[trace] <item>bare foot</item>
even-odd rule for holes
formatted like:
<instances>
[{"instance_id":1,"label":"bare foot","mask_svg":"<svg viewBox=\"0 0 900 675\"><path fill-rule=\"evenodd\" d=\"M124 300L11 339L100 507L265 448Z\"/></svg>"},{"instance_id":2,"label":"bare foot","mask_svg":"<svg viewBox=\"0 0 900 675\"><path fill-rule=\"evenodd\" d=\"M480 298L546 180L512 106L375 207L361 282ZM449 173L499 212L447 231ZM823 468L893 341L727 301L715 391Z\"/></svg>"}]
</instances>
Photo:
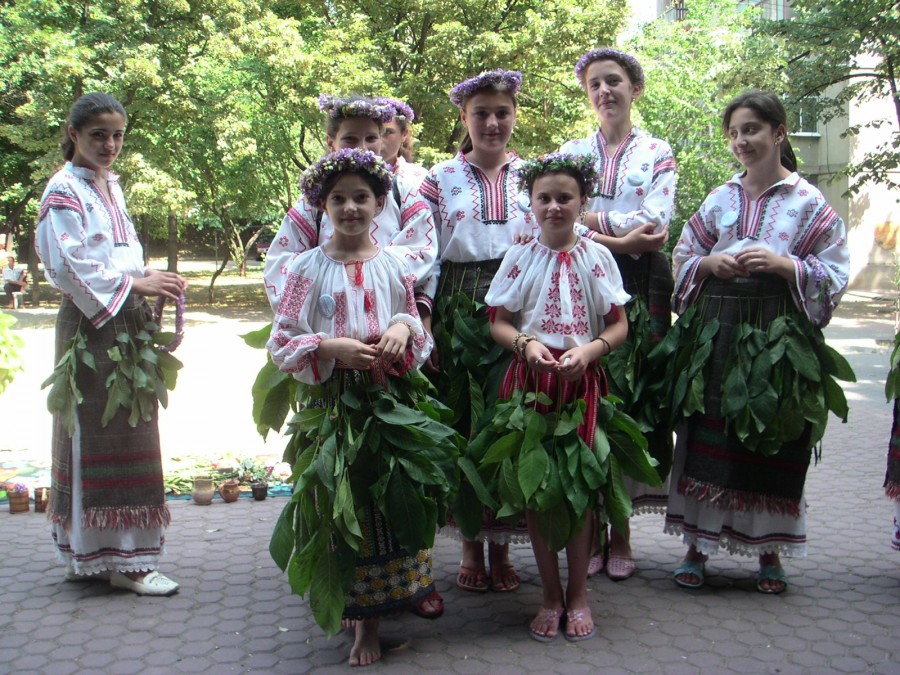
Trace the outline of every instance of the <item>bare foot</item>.
<instances>
[{"instance_id":1,"label":"bare foot","mask_svg":"<svg viewBox=\"0 0 900 675\"><path fill-rule=\"evenodd\" d=\"M509 592L517 590L520 585L520 578L515 568L509 558L509 545L489 544L489 556L491 576L491 587L494 592Z\"/></svg>"},{"instance_id":2,"label":"bare foot","mask_svg":"<svg viewBox=\"0 0 900 675\"><path fill-rule=\"evenodd\" d=\"M530 625L529 630L531 637L537 641L546 642L552 641L557 635L561 622L562 617L565 611L563 607L550 608L542 607L532 621Z\"/></svg>"},{"instance_id":3,"label":"bare foot","mask_svg":"<svg viewBox=\"0 0 900 675\"><path fill-rule=\"evenodd\" d=\"M356 637L350 653L349 666L368 666L381 659L381 650L379 640L379 619L364 619L356 622Z\"/></svg>"},{"instance_id":4,"label":"bare foot","mask_svg":"<svg viewBox=\"0 0 900 675\"><path fill-rule=\"evenodd\" d=\"M762 592L776 594L782 593L787 587L787 582L782 579L774 578L761 578L758 583L759 588ZM769 553L759 555L759 568L770 567L780 568L780 556L776 553Z\"/></svg>"},{"instance_id":5,"label":"bare foot","mask_svg":"<svg viewBox=\"0 0 900 675\"><path fill-rule=\"evenodd\" d=\"M704 579L693 573L689 572L684 572L676 575L675 578L689 586L696 586L704 583ZM688 551L683 560L686 562L697 562L704 563L708 560L708 556L700 554L694 546L691 546Z\"/></svg>"},{"instance_id":6,"label":"bare foot","mask_svg":"<svg viewBox=\"0 0 900 675\"><path fill-rule=\"evenodd\" d=\"M590 608L586 606L582 608L569 609L566 614L566 633L567 639L574 640L590 638L595 634L595 629Z\"/></svg>"},{"instance_id":7,"label":"bare foot","mask_svg":"<svg viewBox=\"0 0 900 675\"><path fill-rule=\"evenodd\" d=\"M358 620L352 619L347 619L345 618L341 620L341 629L355 629Z\"/></svg>"}]
</instances>

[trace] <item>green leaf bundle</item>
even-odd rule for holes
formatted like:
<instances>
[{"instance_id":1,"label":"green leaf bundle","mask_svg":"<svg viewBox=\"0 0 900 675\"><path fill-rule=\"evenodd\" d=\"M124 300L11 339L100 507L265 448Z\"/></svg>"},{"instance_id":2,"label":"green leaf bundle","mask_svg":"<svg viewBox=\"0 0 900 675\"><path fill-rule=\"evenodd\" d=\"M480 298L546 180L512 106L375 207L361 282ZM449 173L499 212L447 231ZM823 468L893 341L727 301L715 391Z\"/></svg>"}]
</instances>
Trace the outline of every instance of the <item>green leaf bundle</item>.
<instances>
[{"instance_id":1,"label":"green leaf bundle","mask_svg":"<svg viewBox=\"0 0 900 675\"><path fill-rule=\"evenodd\" d=\"M498 401L486 419L490 419L469 446L467 455L459 460L464 478L453 509L454 519L465 537L474 538L482 524L482 506L494 510L498 518L515 522L521 519L527 509L534 512L540 533L552 550L561 550L583 527L588 511L596 507L598 494L603 496L604 509L614 524L622 527L631 514L631 503L622 483L623 472L651 485L660 485L655 462L647 453L647 444L639 425L619 408L615 399L601 399L599 417L592 444L588 446L577 433L584 419L587 405L581 398L545 413L538 412L536 405L549 406L553 403L546 394L519 390L511 399Z\"/></svg>"},{"instance_id":2,"label":"green leaf bundle","mask_svg":"<svg viewBox=\"0 0 900 675\"><path fill-rule=\"evenodd\" d=\"M165 408L168 402L168 392L175 388L178 370L183 366L182 362L162 349L175 338L175 333L161 332L157 323L146 321L133 336L125 330L117 334L114 345L107 352L115 367L106 379L107 401L100 422L105 427L121 407L129 411L128 425L135 427L140 421L149 422L157 404ZM74 416L77 405L83 402L83 396L77 385L76 374L79 365L96 371L95 356L88 351L86 335L79 325L74 336L66 342L62 355L49 378L42 384L42 388L50 387L47 403L49 412L61 415L62 422L70 436L74 433Z\"/></svg>"},{"instance_id":3,"label":"green leaf bundle","mask_svg":"<svg viewBox=\"0 0 900 675\"><path fill-rule=\"evenodd\" d=\"M287 571L293 593L309 596L315 620L329 635L338 632L347 592L351 585L356 558L362 551L363 535L360 523L367 507L373 506L384 515L400 545L412 555L433 545L436 528L443 523L447 505L458 484L457 454L462 438L443 422L451 413L427 395L429 383L417 370L389 380L386 387L370 381L368 373L341 370L324 385L302 386L302 400L316 403L297 412L289 423L295 456L292 479L295 483L293 497L278 519L270 544L270 553L282 571Z\"/></svg>"},{"instance_id":4,"label":"green leaf bundle","mask_svg":"<svg viewBox=\"0 0 900 675\"><path fill-rule=\"evenodd\" d=\"M748 318L734 327L721 381L721 413L728 431L748 450L769 455L776 454L785 443L798 439L810 427L810 446L819 442L824 435L829 410L846 422L848 413L846 397L836 380L856 381L848 361L826 343L821 331L803 314L791 313L775 317L764 329ZM720 328L718 318L702 321L696 305L686 311L650 357L668 363L665 380L671 407L672 426L696 413L706 413L705 393L712 363L713 345Z\"/></svg>"}]
</instances>

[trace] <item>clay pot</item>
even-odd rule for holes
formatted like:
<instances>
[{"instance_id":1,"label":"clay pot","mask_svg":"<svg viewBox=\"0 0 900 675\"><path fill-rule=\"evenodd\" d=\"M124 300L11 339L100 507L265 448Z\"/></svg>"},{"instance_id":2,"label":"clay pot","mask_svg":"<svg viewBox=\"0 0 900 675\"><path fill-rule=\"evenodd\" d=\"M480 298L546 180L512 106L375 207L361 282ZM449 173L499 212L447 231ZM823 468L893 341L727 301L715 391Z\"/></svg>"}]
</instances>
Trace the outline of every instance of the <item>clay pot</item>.
<instances>
[{"instance_id":1,"label":"clay pot","mask_svg":"<svg viewBox=\"0 0 900 675\"><path fill-rule=\"evenodd\" d=\"M260 482L251 484L251 490L254 500L261 501L266 499L268 490L268 484L264 482Z\"/></svg>"},{"instance_id":2,"label":"clay pot","mask_svg":"<svg viewBox=\"0 0 900 675\"><path fill-rule=\"evenodd\" d=\"M236 501L240 495L240 485L236 482L226 482L219 485L218 491L224 501L228 503Z\"/></svg>"},{"instance_id":3,"label":"clay pot","mask_svg":"<svg viewBox=\"0 0 900 675\"><path fill-rule=\"evenodd\" d=\"M201 505L210 505L213 499L215 492L215 487L213 478L195 478L191 494L196 504Z\"/></svg>"}]
</instances>

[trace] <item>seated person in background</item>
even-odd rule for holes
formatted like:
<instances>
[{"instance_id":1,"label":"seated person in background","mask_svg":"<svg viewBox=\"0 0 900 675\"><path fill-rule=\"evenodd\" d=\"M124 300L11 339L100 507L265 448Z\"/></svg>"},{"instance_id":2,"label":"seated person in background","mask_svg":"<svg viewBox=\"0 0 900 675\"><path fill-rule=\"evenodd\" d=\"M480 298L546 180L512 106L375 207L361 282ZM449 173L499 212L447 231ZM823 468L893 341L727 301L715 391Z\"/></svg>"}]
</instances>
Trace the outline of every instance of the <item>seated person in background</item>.
<instances>
[{"instance_id":1,"label":"seated person in background","mask_svg":"<svg viewBox=\"0 0 900 675\"><path fill-rule=\"evenodd\" d=\"M11 255L7 257L7 265L3 270L3 276L4 290L6 297L7 309L15 309L14 293L21 292L28 285L27 276L27 268L16 268L16 258Z\"/></svg>"}]
</instances>

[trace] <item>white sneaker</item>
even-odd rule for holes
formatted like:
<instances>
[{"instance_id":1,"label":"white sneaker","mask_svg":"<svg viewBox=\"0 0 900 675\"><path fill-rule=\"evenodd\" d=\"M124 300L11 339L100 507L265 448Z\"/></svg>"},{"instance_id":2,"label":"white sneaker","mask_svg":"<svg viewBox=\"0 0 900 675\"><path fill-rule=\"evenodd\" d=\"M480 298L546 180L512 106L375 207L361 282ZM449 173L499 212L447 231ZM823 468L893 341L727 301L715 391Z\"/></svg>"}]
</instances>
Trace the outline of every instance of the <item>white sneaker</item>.
<instances>
[{"instance_id":1,"label":"white sneaker","mask_svg":"<svg viewBox=\"0 0 900 675\"><path fill-rule=\"evenodd\" d=\"M139 595L160 596L171 596L179 590L179 584L156 571L152 571L146 574L141 580L137 581L118 571L113 571L110 577L109 582L112 587L133 591Z\"/></svg>"}]
</instances>

